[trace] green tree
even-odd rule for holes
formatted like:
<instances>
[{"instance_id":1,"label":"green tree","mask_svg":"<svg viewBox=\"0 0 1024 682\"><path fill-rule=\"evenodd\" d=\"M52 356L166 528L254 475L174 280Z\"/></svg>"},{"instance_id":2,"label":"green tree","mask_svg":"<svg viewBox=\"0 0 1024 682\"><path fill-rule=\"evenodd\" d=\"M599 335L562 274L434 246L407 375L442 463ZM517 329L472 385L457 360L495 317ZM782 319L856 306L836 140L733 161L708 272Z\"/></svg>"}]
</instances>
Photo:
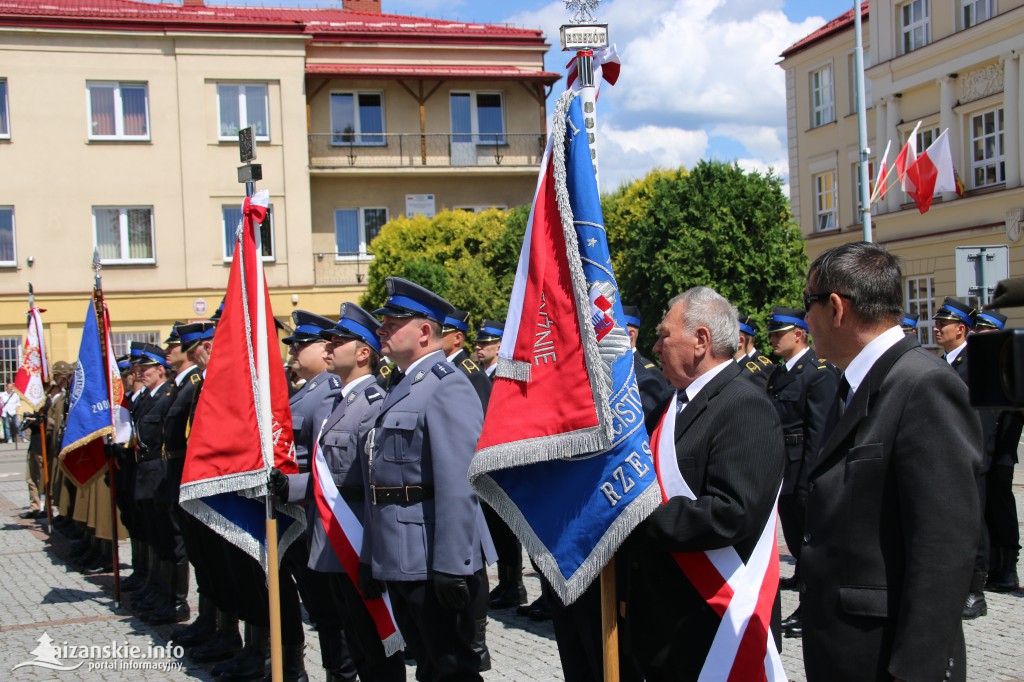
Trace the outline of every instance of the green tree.
<instances>
[{"instance_id":1,"label":"green tree","mask_svg":"<svg viewBox=\"0 0 1024 682\"><path fill-rule=\"evenodd\" d=\"M742 312L755 318L763 330L772 305L799 307L807 260L801 233L792 216L778 176L772 173L745 172L735 164L703 160L690 170L657 170L601 199L615 271L623 301L639 306L644 320L640 339L643 350L648 352L656 339L655 329L665 311L666 302L673 296L693 286L704 285L716 289Z\"/></svg>"},{"instance_id":2,"label":"green tree","mask_svg":"<svg viewBox=\"0 0 1024 682\"><path fill-rule=\"evenodd\" d=\"M369 269L368 288L360 303L365 309L372 310L380 306L386 298L385 279L391 276L403 277L430 289L450 301L456 308L469 311L474 327L483 319L505 319L506 313L528 215L529 207L518 207L507 212L494 209L475 214L463 211L443 211L431 219L422 216L395 219L385 225L371 247L375 257Z\"/></svg>"}]
</instances>

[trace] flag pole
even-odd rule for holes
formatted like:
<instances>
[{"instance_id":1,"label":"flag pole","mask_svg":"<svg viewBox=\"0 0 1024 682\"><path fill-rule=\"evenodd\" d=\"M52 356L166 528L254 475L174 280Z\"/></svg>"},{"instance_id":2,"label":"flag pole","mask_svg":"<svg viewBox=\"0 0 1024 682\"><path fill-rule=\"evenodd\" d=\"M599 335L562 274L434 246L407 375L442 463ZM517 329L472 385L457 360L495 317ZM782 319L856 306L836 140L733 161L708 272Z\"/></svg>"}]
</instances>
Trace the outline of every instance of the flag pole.
<instances>
[{"instance_id":1,"label":"flag pole","mask_svg":"<svg viewBox=\"0 0 1024 682\"><path fill-rule=\"evenodd\" d=\"M869 157L870 149L868 145L867 132L866 101L861 10L860 9L861 0L854 0L855 64L855 84L857 95L858 143L860 150L860 161L859 165L861 217L864 241L872 242L871 192L870 188Z\"/></svg>"},{"instance_id":2,"label":"flag pole","mask_svg":"<svg viewBox=\"0 0 1024 682\"><path fill-rule=\"evenodd\" d=\"M559 27L562 51L576 51L576 67L583 115L596 182L599 178L596 139L596 89L594 69L594 51L608 46L608 24L595 22L594 12L601 0L579 0L566 4L569 9L575 10L571 23ZM620 678L619 667L618 625L615 562L614 554L601 572L600 578L601 594L602 640L604 682L618 682Z\"/></svg>"},{"instance_id":3,"label":"flag pole","mask_svg":"<svg viewBox=\"0 0 1024 682\"><path fill-rule=\"evenodd\" d=\"M110 500L112 531L112 553L113 581L115 606L121 607L121 590L118 527L118 509L116 501L116 463L112 445L112 435L104 436L104 449L107 461L108 485ZM98 329L101 353L101 360L109 399L112 424L115 406L110 382L108 358L109 350L106 346L108 321L102 288L101 264L98 248L94 248L92 266L94 273L94 284L93 303Z\"/></svg>"},{"instance_id":4,"label":"flag pole","mask_svg":"<svg viewBox=\"0 0 1024 682\"><path fill-rule=\"evenodd\" d=\"M49 467L47 459L47 449L45 427L45 414L43 419L38 420L38 426L40 434L43 482L43 492L45 499L45 509L47 520L47 533L49 534L51 530L53 521L53 516L51 490L51 483L49 473ZM28 287L29 317L29 325L35 321L32 312L35 307L33 284L29 283ZM43 331L40 327L36 332L41 336Z\"/></svg>"},{"instance_id":5,"label":"flag pole","mask_svg":"<svg viewBox=\"0 0 1024 682\"><path fill-rule=\"evenodd\" d=\"M266 309L263 303L264 284L262 263L260 257L262 250L260 229L254 224L256 297L258 301L255 328L256 337L257 389L259 397L257 423L260 429L260 436L265 462L270 452L271 467L273 463L273 446L270 433L271 423L267 326ZM278 546L278 530L268 472L268 480L265 501L268 598L272 682L283 682L283 653L281 633L280 589ZM243 165L238 168L238 181L245 184L246 197L251 199L255 192L255 181L262 179L261 165L252 163L256 158L254 130L249 127L238 131L240 158ZM243 226L246 230L252 223L251 218L243 215ZM240 248L244 240L240 240L236 248Z\"/></svg>"}]
</instances>

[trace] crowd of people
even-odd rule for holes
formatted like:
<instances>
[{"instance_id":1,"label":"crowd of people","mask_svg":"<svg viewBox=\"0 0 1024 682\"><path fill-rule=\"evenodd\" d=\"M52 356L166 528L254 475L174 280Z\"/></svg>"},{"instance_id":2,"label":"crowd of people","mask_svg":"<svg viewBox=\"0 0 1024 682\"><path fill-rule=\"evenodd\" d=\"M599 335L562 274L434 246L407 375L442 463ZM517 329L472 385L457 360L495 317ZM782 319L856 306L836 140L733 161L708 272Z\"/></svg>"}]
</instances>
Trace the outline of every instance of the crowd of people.
<instances>
[{"instance_id":1,"label":"crowd of people","mask_svg":"<svg viewBox=\"0 0 1024 682\"><path fill-rule=\"evenodd\" d=\"M947 298L933 320L941 358L919 345L917 319L902 312L903 279L897 259L878 245L860 242L828 249L809 266L801 308L774 307L766 327L775 363L754 347L758 327L715 290L697 286L668 301L653 349L661 367L635 351L641 321L636 307L622 306L649 435L670 428L669 447L654 451L659 471L693 493L672 495L634 529L619 551L620 676L626 680L693 680L724 664L743 680L743 665L763 666L766 652L781 650L785 637L801 637L808 680L967 679L962 620L986 615L985 590L1015 591L1019 538L1012 483L1022 425L1020 412L975 410L968 402L966 336L1004 328L1006 317ZM291 409L299 474L270 471L270 488L280 502L304 505L308 530L283 555L280 596L285 680L306 680L301 602L316 630L327 680L404 680L406 659L414 660L418 680L478 680L491 665L486 638L487 610L516 608L534 620L552 619L564 677L571 682L603 680L600 594L596 584L567 607L546 586L537 602L526 604L522 547L504 522L476 497L466 477L487 410L502 409L489 398L504 326L493 319L471 328L469 314L415 282L389 277L385 305L372 312L345 302L336 321L303 310L293 313L288 370L294 380ZM119 520L131 538L131 575L122 582L136 616L151 624L184 623L170 636L222 680L249 680L267 676L269 600L262 566L179 506L178 495L191 426L216 338L216 320L177 325L163 345L133 343L130 354L119 359L135 431L131 445L119 448L114 472ZM685 555L732 547L740 562L749 562L777 514L796 568L778 589L797 589L801 605L784 619L777 589L758 660L723 659L716 645L724 617L685 566ZM54 482L58 529L76 538L71 558L87 573L111 571L109 490L103 476L79 488L60 476ZM314 498L312 464L317 452L364 531L357 576L346 575ZM387 651L364 601L387 593L406 651ZM33 418L46 419L56 453L71 366L57 362L49 405ZM193 619L188 600L190 570L198 586L198 615ZM496 561L499 582L491 588L485 569ZM475 354L467 345L474 328Z\"/></svg>"}]
</instances>

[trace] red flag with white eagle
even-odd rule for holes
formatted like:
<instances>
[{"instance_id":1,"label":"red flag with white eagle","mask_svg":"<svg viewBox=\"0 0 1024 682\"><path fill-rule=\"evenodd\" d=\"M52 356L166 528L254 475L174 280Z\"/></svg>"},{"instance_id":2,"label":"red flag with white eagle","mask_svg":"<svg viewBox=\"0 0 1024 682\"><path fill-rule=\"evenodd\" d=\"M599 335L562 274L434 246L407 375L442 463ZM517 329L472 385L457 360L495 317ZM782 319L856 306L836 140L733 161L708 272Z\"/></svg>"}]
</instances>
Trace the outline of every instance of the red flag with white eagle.
<instances>
[{"instance_id":1,"label":"red flag with white eagle","mask_svg":"<svg viewBox=\"0 0 1024 682\"><path fill-rule=\"evenodd\" d=\"M265 497L268 493L269 469L275 467L287 474L297 472L287 383L263 271L258 227L268 213L269 193L265 190L244 201L222 317L217 326L214 344L190 433L179 498L181 506L262 564L266 570ZM298 506L276 503L280 524L279 557L290 543L301 536L306 516Z\"/></svg>"},{"instance_id":2,"label":"red flag with white eagle","mask_svg":"<svg viewBox=\"0 0 1024 682\"><path fill-rule=\"evenodd\" d=\"M38 411L45 403L46 397L44 384L50 380L49 369L46 354L41 313L46 311L33 306L27 313L27 329L22 350L22 361L14 379L15 390L27 403L26 408L30 411Z\"/></svg>"}]
</instances>

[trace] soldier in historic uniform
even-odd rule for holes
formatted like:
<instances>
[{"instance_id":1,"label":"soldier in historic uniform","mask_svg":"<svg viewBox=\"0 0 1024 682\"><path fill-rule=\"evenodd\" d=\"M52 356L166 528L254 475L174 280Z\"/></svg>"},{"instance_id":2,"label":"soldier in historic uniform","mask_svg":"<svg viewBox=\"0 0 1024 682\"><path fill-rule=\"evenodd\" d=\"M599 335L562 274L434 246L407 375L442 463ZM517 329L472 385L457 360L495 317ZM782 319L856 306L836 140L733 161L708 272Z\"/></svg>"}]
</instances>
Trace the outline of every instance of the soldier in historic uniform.
<instances>
[{"instance_id":1,"label":"soldier in historic uniform","mask_svg":"<svg viewBox=\"0 0 1024 682\"><path fill-rule=\"evenodd\" d=\"M475 349L478 363L488 376L493 379L497 366L499 349L504 332L504 322L484 319L477 331L475 342Z\"/></svg>"},{"instance_id":2,"label":"soldier in historic uniform","mask_svg":"<svg viewBox=\"0 0 1024 682\"><path fill-rule=\"evenodd\" d=\"M364 483L370 506L360 559L370 566L359 581L372 593L374 581L385 581L400 629L418 665L418 680L480 679L480 656L472 647L476 626L471 598L486 579L486 565L496 557L477 497L467 481L468 467L482 428L483 410L468 378L447 362L440 343L443 320L453 309L450 303L425 288L400 278L388 278L386 304L374 313L384 317L378 332L383 351L406 375L387 396L367 438L368 464Z\"/></svg>"},{"instance_id":3,"label":"soldier in historic uniform","mask_svg":"<svg viewBox=\"0 0 1024 682\"><path fill-rule=\"evenodd\" d=\"M361 525L365 516L365 494L362 481L362 458L359 447L382 405L385 394L374 381L380 354L380 342L376 335L379 322L363 309L353 303L343 303L338 323L320 334L326 341L327 370L342 383L341 393L320 432L319 450L339 492ZM333 656L343 644L347 644L360 679L370 682L399 682L405 680L404 662L400 651L387 657L373 621L355 585L359 575L348 576L328 538L326 527L314 497L314 477L306 472L287 476L276 470L272 475L277 493L287 501L302 503L306 507L310 542L307 560L308 570L324 583L324 606L343 614L344 642L335 634L325 640L325 630L320 630L321 649L329 649ZM341 661L328 661L326 653L324 662L328 681L354 679L354 672L340 669Z\"/></svg>"},{"instance_id":4,"label":"soldier in historic uniform","mask_svg":"<svg viewBox=\"0 0 1024 682\"><path fill-rule=\"evenodd\" d=\"M759 330L753 318L747 315L738 315L739 335L738 349L734 357L736 361L744 370L744 375L756 384L763 387L766 383L769 375L774 365L771 361L757 350L755 344L755 338Z\"/></svg>"},{"instance_id":5,"label":"soldier in historic uniform","mask_svg":"<svg viewBox=\"0 0 1024 682\"><path fill-rule=\"evenodd\" d=\"M817 357L808 340L808 326L804 319L806 311L784 307L774 307L768 322L769 339L774 353L781 361L771 372L766 384L767 393L780 417L787 456L778 507L785 540L797 563L792 577L779 581L783 588L795 588L799 581L799 563L805 523L808 476L822 443L822 435L835 399L839 375L829 363ZM799 607L781 625L788 636L799 636L803 633Z\"/></svg>"}]
</instances>

